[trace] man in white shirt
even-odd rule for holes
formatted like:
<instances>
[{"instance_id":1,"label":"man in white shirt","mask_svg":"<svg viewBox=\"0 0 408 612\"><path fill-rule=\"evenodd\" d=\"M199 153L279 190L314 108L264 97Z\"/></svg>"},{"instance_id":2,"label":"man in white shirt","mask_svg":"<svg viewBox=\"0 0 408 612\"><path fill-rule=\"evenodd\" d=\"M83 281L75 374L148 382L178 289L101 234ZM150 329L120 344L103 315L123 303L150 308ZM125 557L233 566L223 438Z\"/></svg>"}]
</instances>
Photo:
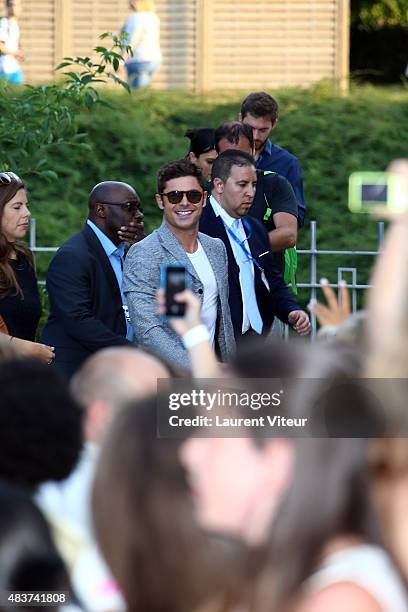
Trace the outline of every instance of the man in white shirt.
<instances>
[{"instance_id":1,"label":"man in white shirt","mask_svg":"<svg viewBox=\"0 0 408 612\"><path fill-rule=\"evenodd\" d=\"M247 215L255 195L257 178L253 156L238 150L228 150L218 156L213 165L212 172L213 187L209 206L204 210L200 223L200 229L209 235L223 240L228 257L229 302L236 341L246 334L266 335L269 331L275 315L284 322L290 324L297 333L304 335L310 332L310 324L308 316L294 300L284 282L281 274L273 265L267 233L261 222Z\"/></svg>"},{"instance_id":2,"label":"man in white shirt","mask_svg":"<svg viewBox=\"0 0 408 612\"><path fill-rule=\"evenodd\" d=\"M19 42L20 36L20 32L18 22L18 18L21 13L21 4L20 0L6 0L6 7L7 17L0 19L0 78L4 78L13 84L21 84L23 81L23 73L20 66L19 61L23 59L23 55L21 51Z\"/></svg>"},{"instance_id":3,"label":"man in white shirt","mask_svg":"<svg viewBox=\"0 0 408 612\"><path fill-rule=\"evenodd\" d=\"M158 191L156 201L163 214L162 226L129 250L124 266L124 288L136 340L139 345L148 347L176 366L189 369L190 361L187 351L191 344L182 341L166 321L157 314L156 293L160 285L160 272L162 264L181 264L185 266L190 288L196 293L202 304L202 317L207 336L221 359L226 362L233 354L235 345L228 301L228 281L227 256L222 242L198 233L199 221L206 199L200 170L189 159L181 159L167 164L160 169L158 175Z\"/></svg>"}]
</instances>

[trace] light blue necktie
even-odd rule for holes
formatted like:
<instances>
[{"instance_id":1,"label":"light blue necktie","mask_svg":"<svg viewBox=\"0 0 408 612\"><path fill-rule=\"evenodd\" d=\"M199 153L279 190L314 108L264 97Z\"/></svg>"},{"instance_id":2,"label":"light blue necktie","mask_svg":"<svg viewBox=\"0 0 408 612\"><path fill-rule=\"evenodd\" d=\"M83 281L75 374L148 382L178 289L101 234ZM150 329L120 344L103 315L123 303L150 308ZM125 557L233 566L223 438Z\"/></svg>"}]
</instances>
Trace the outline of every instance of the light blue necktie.
<instances>
[{"instance_id":1,"label":"light blue necktie","mask_svg":"<svg viewBox=\"0 0 408 612\"><path fill-rule=\"evenodd\" d=\"M133 328L130 321L129 310L128 311L127 301L126 297L123 291L123 276L120 283L118 279L122 301L122 306L124 313L126 324L127 332L126 337L129 341L133 341L134 335ZM124 252L118 247L112 254L120 261L121 277L123 272L124 258Z\"/></svg>"},{"instance_id":2,"label":"light blue necktie","mask_svg":"<svg viewBox=\"0 0 408 612\"><path fill-rule=\"evenodd\" d=\"M250 324L252 329L259 334L262 334L263 322L259 310L256 298L254 279L251 268L251 261L247 259L246 261L239 257L239 264L241 279L241 283L245 305ZM232 228L236 236L239 229L239 221L237 218L232 225ZM242 256L245 252L241 249Z\"/></svg>"}]
</instances>

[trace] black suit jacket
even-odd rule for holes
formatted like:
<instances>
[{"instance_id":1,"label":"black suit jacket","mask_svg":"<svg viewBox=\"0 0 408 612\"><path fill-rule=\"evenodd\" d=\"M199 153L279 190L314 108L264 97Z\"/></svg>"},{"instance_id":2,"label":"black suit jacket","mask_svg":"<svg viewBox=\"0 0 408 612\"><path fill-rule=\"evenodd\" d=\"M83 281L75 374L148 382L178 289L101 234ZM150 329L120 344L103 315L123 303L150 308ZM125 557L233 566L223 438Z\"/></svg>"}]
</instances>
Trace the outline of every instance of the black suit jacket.
<instances>
[{"instance_id":1,"label":"black suit jacket","mask_svg":"<svg viewBox=\"0 0 408 612\"><path fill-rule=\"evenodd\" d=\"M260 221L250 217L246 217L251 229L250 235L244 225L246 234L249 238L248 242L252 256L257 259L264 270L265 276L269 284L270 291L268 291L262 279L261 272L254 264L255 289L258 306L264 325L263 333L267 333L270 329L275 315L286 324L288 315L291 311L300 309L299 305L295 302L284 282L282 275L274 265L270 249L267 232ZM239 267L235 259L227 232L221 218L216 216L208 198L207 204L203 211L200 222L200 231L214 237L220 238L224 243L228 255L229 289L229 301L232 321L236 339L242 334L243 304L239 278ZM259 258L264 253L268 254Z\"/></svg>"},{"instance_id":2,"label":"black suit jacket","mask_svg":"<svg viewBox=\"0 0 408 612\"><path fill-rule=\"evenodd\" d=\"M99 240L91 227L85 225L81 232L70 238L58 251L49 266L46 283L49 297L50 314L41 336L41 341L55 347L56 365L70 377L87 357L99 349L107 347L129 344L126 338L126 323L122 305L121 294L115 274L107 256Z\"/></svg>"}]
</instances>

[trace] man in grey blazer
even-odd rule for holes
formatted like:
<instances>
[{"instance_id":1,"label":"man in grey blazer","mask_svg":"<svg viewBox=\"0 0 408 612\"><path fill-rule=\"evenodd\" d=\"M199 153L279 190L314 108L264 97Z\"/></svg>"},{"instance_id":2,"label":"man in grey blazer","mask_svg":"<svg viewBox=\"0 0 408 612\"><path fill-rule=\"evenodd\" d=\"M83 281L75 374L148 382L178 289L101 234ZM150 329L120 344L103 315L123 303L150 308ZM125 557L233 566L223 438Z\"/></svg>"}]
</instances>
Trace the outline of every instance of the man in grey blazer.
<instances>
[{"instance_id":1,"label":"man in grey blazer","mask_svg":"<svg viewBox=\"0 0 408 612\"><path fill-rule=\"evenodd\" d=\"M228 300L228 261L225 247L220 239L210 237L198 231L200 217L206 202L207 195L204 189L200 170L186 158L165 164L158 172L158 191L156 201L163 214L163 224L145 239L131 247L126 257L124 271L124 288L136 341L141 346L147 347L177 367L190 369L190 361L185 345L166 320L157 313L156 293L160 285L160 264L185 264L190 280L190 287L200 300L202 305L201 316L208 331L209 339L221 361L228 361L236 350Z\"/></svg>"}]
</instances>

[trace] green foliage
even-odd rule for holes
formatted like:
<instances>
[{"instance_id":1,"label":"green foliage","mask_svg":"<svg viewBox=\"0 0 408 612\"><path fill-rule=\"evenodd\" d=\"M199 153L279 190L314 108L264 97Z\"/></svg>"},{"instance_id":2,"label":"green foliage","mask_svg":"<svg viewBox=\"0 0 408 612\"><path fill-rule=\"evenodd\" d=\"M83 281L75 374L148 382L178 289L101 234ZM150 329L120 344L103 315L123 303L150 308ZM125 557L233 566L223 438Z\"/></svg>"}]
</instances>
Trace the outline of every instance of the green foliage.
<instances>
[{"instance_id":1,"label":"green foliage","mask_svg":"<svg viewBox=\"0 0 408 612\"><path fill-rule=\"evenodd\" d=\"M86 134L78 130L77 116L84 109L91 110L99 104L106 104L93 84L112 80L129 91L128 85L118 78L116 73L123 58L119 51L128 51L128 47L123 47L123 38L106 32L101 38L113 38L110 47L98 47L94 50L98 53L99 60L95 64L89 57L65 58L56 70L72 66L77 70L65 72L61 83L41 86L28 86L18 89L12 88L5 80L0 80L0 141L2 145L0 152L0 168L17 170L26 177L37 175L44 179L57 179L52 162L53 156L60 154L68 158L71 150L75 149L81 153L92 150L86 141Z\"/></svg>"},{"instance_id":2,"label":"green foliage","mask_svg":"<svg viewBox=\"0 0 408 612\"><path fill-rule=\"evenodd\" d=\"M111 44L109 48L104 46L98 46L93 49L99 56L99 61L95 62L89 57L65 57L62 63L57 66L56 70L61 70L72 65L77 71L72 71L64 72L65 80L63 84L67 90L84 96L85 105L89 108L92 108L95 102L100 102L99 92L92 85L96 83L106 83L110 80L120 85L130 93L130 86L116 75L118 71L121 63L124 59L122 53L131 54L132 50L131 46L126 44L128 33L122 33L119 35L109 32L105 32L100 36L100 40L111 39Z\"/></svg>"},{"instance_id":3,"label":"green foliage","mask_svg":"<svg viewBox=\"0 0 408 612\"><path fill-rule=\"evenodd\" d=\"M102 180L123 180L135 186L141 197L146 213L146 224L148 233L160 224L161 214L154 201L155 179L158 168L165 162L186 155L189 141L182 136L188 127L218 126L219 122L237 117L240 101L247 92L221 92L199 97L187 92L156 92L142 89L129 96L113 92L103 96L109 107L97 106L91 114L84 111L79 120L79 130L87 134L90 150L71 149L68 156L61 150L52 156L52 168L59 174L59 181L46 182L34 175L29 183L33 214L37 219L39 246L57 246L80 228L87 213L87 196L93 185ZM309 220L316 219L318 224L318 249L375 250L377 246L377 224L366 215L352 215L347 208L347 187L349 173L359 170L383 170L392 159L405 156L408 137L408 108L405 90L368 87L353 89L347 97L340 97L329 83L322 83L310 90L293 89L274 92L281 106L280 121L273 134L274 141L286 147L299 157L302 163ZM317 277L326 276L333 281L337 281L337 266L359 266L359 284L367 281L373 258L352 256L319 256ZM299 282L308 281L310 264L309 256L299 255ZM307 221L306 228L299 233L299 248L309 248L310 234ZM44 278L49 256L37 255L40 277ZM301 300L306 303L310 293L300 292Z\"/></svg>"},{"instance_id":4,"label":"green foliage","mask_svg":"<svg viewBox=\"0 0 408 612\"><path fill-rule=\"evenodd\" d=\"M386 26L408 26L408 0L352 0L351 5L351 16L353 25L361 27L367 27L376 28Z\"/></svg>"}]
</instances>

